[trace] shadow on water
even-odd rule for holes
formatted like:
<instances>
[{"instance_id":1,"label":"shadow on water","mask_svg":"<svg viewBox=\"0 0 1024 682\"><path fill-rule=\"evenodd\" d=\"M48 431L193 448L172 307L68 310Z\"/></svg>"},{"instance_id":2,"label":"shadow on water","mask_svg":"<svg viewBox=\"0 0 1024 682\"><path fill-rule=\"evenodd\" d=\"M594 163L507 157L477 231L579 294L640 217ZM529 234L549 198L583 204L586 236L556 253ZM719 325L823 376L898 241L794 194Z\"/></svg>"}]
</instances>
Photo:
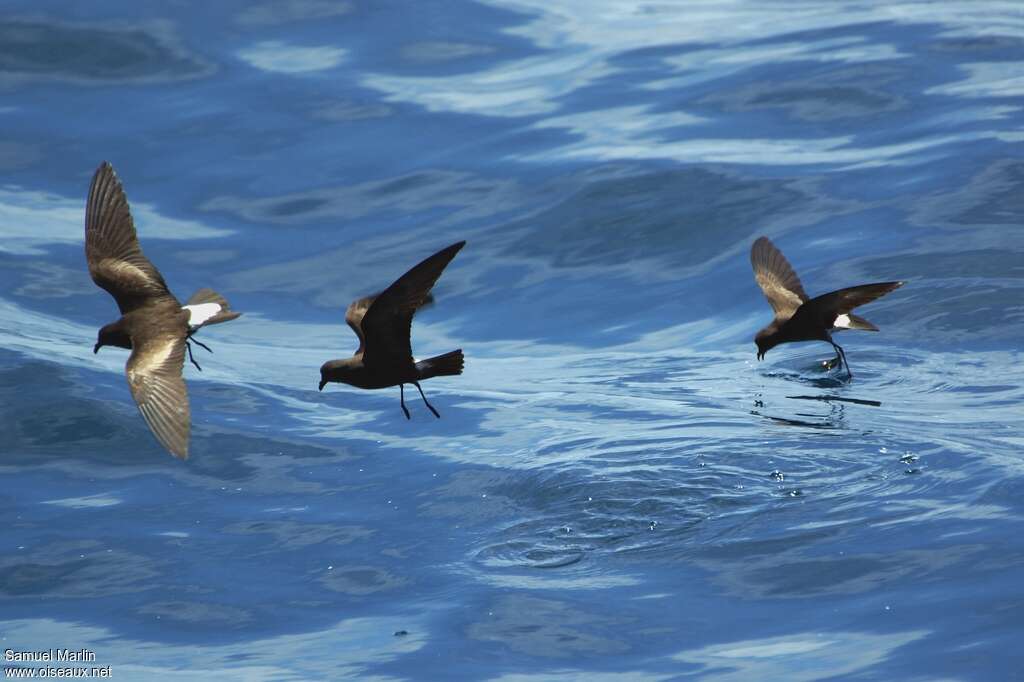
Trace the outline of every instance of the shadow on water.
<instances>
[{"instance_id":1,"label":"shadow on water","mask_svg":"<svg viewBox=\"0 0 1024 682\"><path fill-rule=\"evenodd\" d=\"M861 405L866 405L878 407L882 405L881 401L845 397L834 395L824 395L820 396L806 395L801 395L797 396L785 396L789 399L810 400L829 402L844 402Z\"/></svg>"}]
</instances>

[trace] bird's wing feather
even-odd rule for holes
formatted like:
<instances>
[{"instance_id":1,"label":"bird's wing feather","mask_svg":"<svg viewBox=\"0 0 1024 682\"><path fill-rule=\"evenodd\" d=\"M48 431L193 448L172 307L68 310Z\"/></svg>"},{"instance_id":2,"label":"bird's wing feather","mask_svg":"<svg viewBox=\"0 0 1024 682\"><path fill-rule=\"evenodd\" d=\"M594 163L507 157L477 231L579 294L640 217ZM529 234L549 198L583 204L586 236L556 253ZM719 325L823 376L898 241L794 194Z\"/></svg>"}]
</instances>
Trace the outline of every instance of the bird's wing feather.
<instances>
[{"instance_id":1,"label":"bird's wing feather","mask_svg":"<svg viewBox=\"0 0 1024 682\"><path fill-rule=\"evenodd\" d=\"M355 354L363 352L365 345L365 337L362 328L362 321L368 309L380 294L376 294L358 299L352 302L346 310L345 319L347 323L357 336L359 340L359 347Z\"/></svg>"},{"instance_id":2,"label":"bird's wing feather","mask_svg":"<svg viewBox=\"0 0 1024 682\"><path fill-rule=\"evenodd\" d=\"M808 298L797 275L785 257L767 237L762 236L754 242L751 251L751 262L756 280L774 311L776 319L784 320L789 318Z\"/></svg>"},{"instance_id":3,"label":"bird's wing feather","mask_svg":"<svg viewBox=\"0 0 1024 682\"><path fill-rule=\"evenodd\" d=\"M376 297L362 316L360 326L364 336L364 361L368 366L380 363L398 363L411 362L412 358L410 334L414 312L430 300L430 291L445 268L466 242L461 241L435 253L412 268Z\"/></svg>"},{"instance_id":4,"label":"bird's wing feather","mask_svg":"<svg viewBox=\"0 0 1024 682\"><path fill-rule=\"evenodd\" d=\"M185 335L165 334L143 341L133 338L133 349L126 366L126 373L131 393L139 409L157 440L176 457L184 460L188 457L190 426L190 411L187 390L182 375L185 352Z\"/></svg>"},{"instance_id":5,"label":"bird's wing feather","mask_svg":"<svg viewBox=\"0 0 1024 682\"><path fill-rule=\"evenodd\" d=\"M90 274L95 283L113 296L124 315L154 298L173 297L159 271L145 256L140 247L127 200L121 184L110 164L104 161L94 174L87 201L85 223L85 251Z\"/></svg>"},{"instance_id":6,"label":"bird's wing feather","mask_svg":"<svg viewBox=\"0 0 1024 682\"><path fill-rule=\"evenodd\" d=\"M363 352L365 345L365 339L362 327L362 320L366 312L374 301L380 294L380 291L376 294L363 297L352 302L347 308L345 318L347 323L356 334L359 339L359 346L356 352L357 355ZM417 312L425 307L433 304L434 300L432 294L428 293L421 305L417 308Z\"/></svg>"},{"instance_id":7,"label":"bird's wing feather","mask_svg":"<svg viewBox=\"0 0 1024 682\"><path fill-rule=\"evenodd\" d=\"M847 315L854 309L870 302L886 294L903 285L903 281L892 281L854 286L827 293L810 300L803 304L794 316L814 321L816 325L828 330L833 326L838 316ZM878 329L868 323L873 330Z\"/></svg>"}]
</instances>

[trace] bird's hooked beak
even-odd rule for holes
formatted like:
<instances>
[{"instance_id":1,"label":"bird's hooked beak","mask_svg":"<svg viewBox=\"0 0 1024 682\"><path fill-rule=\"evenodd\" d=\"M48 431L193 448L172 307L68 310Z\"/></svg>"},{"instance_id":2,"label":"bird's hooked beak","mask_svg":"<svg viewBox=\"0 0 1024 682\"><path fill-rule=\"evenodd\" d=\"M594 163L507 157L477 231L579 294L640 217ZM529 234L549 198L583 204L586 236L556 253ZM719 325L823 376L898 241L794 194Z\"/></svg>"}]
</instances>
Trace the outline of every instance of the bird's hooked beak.
<instances>
[{"instance_id":1,"label":"bird's hooked beak","mask_svg":"<svg viewBox=\"0 0 1024 682\"><path fill-rule=\"evenodd\" d=\"M320 380L318 390L322 391L325 386L328 382L325 378Z\"/></svg>"},{"instance_id":2,"label":"bird's hooked beak","mask_svg":"<svg viewBox=\"0 0 1024 682\"><path fill-rule=\"evenodd\" d=\"M757 358L759 361L763 360L763 359L765 355L765 351L759 349L757 354Z\"/></svg>"},{"instance_id":3,"label":"bird's hooked beak","mask_svg":"<svg viewBox=\"0 0 1024 682\"><path fill-rule=\"evenodd\" d=\"M94 354L97 354L99 349L100 349L101 345L98 341L94 346L94 351L93 349Z\"/></svg>"}]
</instances>

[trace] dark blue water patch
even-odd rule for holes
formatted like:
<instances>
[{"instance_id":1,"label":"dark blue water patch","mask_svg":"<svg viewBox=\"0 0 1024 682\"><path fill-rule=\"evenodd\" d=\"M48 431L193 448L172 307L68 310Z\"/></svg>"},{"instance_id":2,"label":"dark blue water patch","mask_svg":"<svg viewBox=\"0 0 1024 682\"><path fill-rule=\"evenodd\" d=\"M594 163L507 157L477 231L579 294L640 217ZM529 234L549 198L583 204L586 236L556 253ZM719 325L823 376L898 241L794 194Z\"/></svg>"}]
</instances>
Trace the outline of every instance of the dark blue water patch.
<instances>
[{"instance_id":1,"label":"dark blue water patch","mask_svg":"<svg viewBox=\"0 0 1024 682\"><path fill-rule=\"evenodd\" d=\"M927 227L961 228L1000 227L1000 243L1013 247L1024 247L1024 238L1019 238L1011 228L1018 226L1024 213L1024 202L1021 198L1024 181L1024 164L1015 158L989 158L984 163L950 170L958 175L960 182L956 189L931 192L914 202L910 219L914 224Z\"/></svg>"},{"instance_id":2,"label":"dark blue water patch","mask_svg":"<svg viewBox=\"0 0 1024 682\"><path fill-rule=\"evenodd\" d=\"M358 9L356 3L344 1L339 2L325 3L310 2L302 3L298 2L284 3L271 2L229 3L219 3L218 9L227 13L234 24L248 30L285 28L294 23L321 23L350 15Z\"/></svg>"},{"instance_id":3,"label":"dark blue water patch","mask_svg":"<svg viewBox=\"0 0 1024 682\"><path fill-rule=\"evenodd\" d=\"M81 488L73 461L64 467L69 476L49 474L41 513L39 492L45 485L25 478L26 488L4 499L4 517L26 519L11 526L9 558L0 569L0 580L9 618L80 615L83 623L95 618L126 633L159 641L244 641L261 633L302 632L345 617L381 614L378 600L385 595L416 595L438 581L421 574L411 577L405 567L412 556L424 560L453 538L449 522L416 521L419 540L387 530L409 524L416 517L414 504L387 482L402 480L432 481L451 469L423 459L409 467L394 453L339 455L337 446L325 459L310 446L296 448L283 441L263 439L248 447L234 437L219 443L199 437L187 464L163 458L148 461L142 451L135 462L90 463L93 493L76 497ZM94 528L122 528L118 534L93 533L89 541L73 540L84 516ZM39 610L37 598L62 596L46 614ZM95 600L132 602L113 613ZM370 511L373 521L367 526L361 510ZM130 520L124 517L125 507L133 509ZM316 481L337 480L326 487Z\"/></svg>"},{"instance_id":4,"label":"dark blue water patch","mask_svg":"<svg viewBox=\"0 0 1024 682\"><path fill-rule=\"evenodd\" d=\"M24 18L7 20L0 28L0 73L7 82L59 82L83 85L142 82L165 82L210 76L214 70L211 63L183 48L178 38L164 26L142 23L135 26L111 27L94 24L59 23L51 20L43 21Z\"/></svg>"},{"instance_id":5,"label":"dark blue water patch","mask_svg":"<svg viewBox=\"0 0 1024 682\"><path fill-rule=\"evenodd\" d=\"M38 145L19 141L0 140L0 170L9 171L21 170L35 165L42 158L42 153Z\"/></svg>"},{"instance_id":6,"label":"dark blue water patch","mask_svg":"<svg viewBox=\"0 0 1024 682\"><path fill-rule=\"evenodd\" d=\"M509 30L533 18L531 14L483 3L467 3L456 6L439 0L432 0L411 6L401 2L374 3L370 5L357 5L357 10L347 18L343 44L355 47L357 68L393 74L439 76L483 69L504 61L540 54L540 50L527 39L516 35ZM337 41L339 34L325 32L324 37Z\"/></svg>"},{"instance_id":7,"label":"dark blue water patch","mask_svg":"<svg viewBox=\"0 0 1024 682\"><path fill-rule=\"evenodd\" d=\"M987 61L1013 61L1019 59L1020 54L1024 54L1024 40L1018 36L994 34L990 35L981 35L940 38L933 41L930 45L930 49L941 52L964 53L983 58Z\"/></svg>"},{"instance_id":8,"label":"dark blue water patch","mask_svg":"<svg viewBox=\"0 0 1024 682\"><path fill-rule=\"evenodd\" d=\"M899 94L898 82L905 73L891 65L866 65L844 66L821 66L795 80L758 82L735 89L717 90L702 99L701 104L718 106L727 111L745 112L761 109L781 109L790 117L801 121L825 122L849 119L868 119L868 124L882 114L908 107L907 99Z\"/></svg>"},{"instance_id":9,"label":"dark blue water patch","mask_svg":"<svg viewBox=\"0 0 1024 682\"><path fill-rule=\"evenodd\" d=\"M559 205L525 223L513 223L502 228L502 232L515 234L529 229L529 234L508 246L509 252L550 259L554 265L563 267L631 262L647 258L666 257L676 264L691 265L708 260L710 255L699 240L699 235L713 233L720 239L730 239L726 231L747 235L755 219L770 220L808 208L812 200L803 189L785 181L754 180L695 167L690 169L596 182L582 187ZM558 226L557 230L543 230L539 236L535 230L542 225Z\"/></svg>"},{"instance_id":10,"label":"dark blue water patch","mask_svg":"<svg viewBox=\"0 0 1024 682\"><path fill-rule=\"evenodd\" d=\"M205 211L224 212L243 218L252 223L299 227L334 226L336 232L359 234L353 224L371 214L379 231L381 219L387 217L392 224L415 221L421 224L438 223L440 218L463 213L477 217L490 215L518 197L516 184L443 169L426 169L404 176L375 180L366 180L348 185L329 186L300 193L261 197L219 196L206 201L200 208Z\"/></svg>"}]
</instances>

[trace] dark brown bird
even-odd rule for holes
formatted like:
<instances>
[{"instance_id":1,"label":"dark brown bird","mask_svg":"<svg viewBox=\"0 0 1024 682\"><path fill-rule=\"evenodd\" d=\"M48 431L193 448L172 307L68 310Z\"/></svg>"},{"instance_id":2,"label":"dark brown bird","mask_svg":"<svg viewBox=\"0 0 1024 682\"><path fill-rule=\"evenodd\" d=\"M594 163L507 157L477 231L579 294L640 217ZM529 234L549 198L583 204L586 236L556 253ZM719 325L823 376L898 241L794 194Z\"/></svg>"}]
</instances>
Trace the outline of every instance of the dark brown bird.
<instances>
[{"instance_id":1,"label":"dark brown bird","mask_svg":"<svg viewBox=\"0 0 1024 682\"><path fill-rule=\"evenodd\" d=\"M754 242L751 252L751 260L756 280L774 311L775 316L772 322L757 333L755 339L758 349L757 357L760 361L769 349L785 342L819 340L829 342L837 352L836 360L846 367L848 375L852 376L844 351L831 337L832 332L850 329L878 331L877 327L867 320L852 313L853 309L876 299L903 285L903 281L895 281L861 285L842 289L809 299L797 275L783 255L767 237L762 236Z\"/></svg>"},{"instance_id":2,"label":"dark brown bird","mask_svg":"<svg viewBox=\"0 0 1024 682\"><path fill-rule=\"evenodd\" d=\"M417 362L412 356L410 335L413 316L418 309L431 301L430 291L445 268L466 242L460 241L432 255L408 271L381 293L356 300L346 310L346 320L361 342L353 357L328 361L321 366L320 391L329 382L339 382L365 389L376 389L399 385L401 407L407 419L412 418L404 402L404 383L415 385L425 404L438 419L440 414L426 399L419 382L432 377L460 375L463 371L464 359L460 349Z\"/></svg>"},{"instance_id":3,"label":"dark brown bird","mask_svg":"<svg viewBox=\"0 0 1024 682\"><path fill-rule=\"evenodd\" d=\"M237 318L241 313L231 311L225 298L210 289L199 289L183 307L169 290L160 273L141 251L127 200L121 184L110 164L104 161L94 174L86 205L85 228L85 252L90 274L94 282L113 296L121 312L121 318L99 329L94 353L106 344L133 350L126 364L127 380L135 402L157 440L177 458L188 458L190 427L190 408L182 372L186 350L192 363L199 367L192 357L189 341L200 327Z\"/></svg>"}]
</instances>

